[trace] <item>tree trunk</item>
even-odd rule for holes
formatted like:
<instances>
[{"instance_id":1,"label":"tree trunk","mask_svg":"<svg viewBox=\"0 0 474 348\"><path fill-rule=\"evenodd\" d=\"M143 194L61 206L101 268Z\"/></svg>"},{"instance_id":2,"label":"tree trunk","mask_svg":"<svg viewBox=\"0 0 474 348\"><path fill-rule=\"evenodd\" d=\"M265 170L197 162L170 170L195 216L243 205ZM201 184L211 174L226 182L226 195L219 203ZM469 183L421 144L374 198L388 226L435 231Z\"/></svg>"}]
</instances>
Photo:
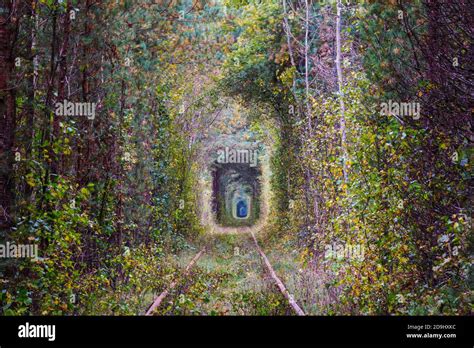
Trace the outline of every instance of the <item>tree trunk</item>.
<instances>
[{"instance_id":1,"label":"tree trunk","mask_svg":"<svg viewBox=\"0 0 474 348\"><path fill-rule=\"evenodd\" d=\"M0 1L0 231L6 231L10 227L12 222L13 192L13 146L16 120L15 119L15 92L11 86L11 81L13 65L12 48L12 28L17 16L15 3L5 0Z\"/></svg>"},{"instance_id":2,"label":"tree trunk","mask_svg":"<svg viewBox=\"0 0 474 348\"><path fill-rule=\"evenodd\" d=\"M343 156L343 169L344 181L347 186L348 183L348 174L347 163L348 157L346 139L346 129L345 112L345 108L342 89L343 87L343 78L341 66L341 6L341 0L337 0L337 5L336 32L336 66L338 81L338 86L340 109L340 118L341 144Z\"/></svg>"},{"instance_id":3,"label":"tree trunk","mask_svg":"<svg viewBox=\"0 0 474 348\"><path fill-rule=\"evenodd\" d=\"M66 12L63 16L63 25L62 29L63 33L63 38L61 47L59 53L58 62L59 66L58 97L58 102L63 102L66 98L66 94L65 92L67 77L68 60L67 60L69 48L70 24L70 17L71 5L70 1L67 1L66 8ZM61 115L54 115L53 126L53 138L56 142L60 136L60 127ZM52 168L52 173L57 174L61 174L62 155L59 154L53 157Z\"/></svg>"},{"instance_id":4,"label":"tree trunk","mask_svg":"<svg viewBox=\"0 0 474 348\"><path fill-rule=\"evenodd\" d=\"M305 36L304 47L305 69L305 87L306 97L305 97L307 117L307 124L308 128L309 136L312 137L312 117L310 99L309 65L309 37L310 15L310 7L307 0L305 0Z\"/></svg>"}]
</instances>

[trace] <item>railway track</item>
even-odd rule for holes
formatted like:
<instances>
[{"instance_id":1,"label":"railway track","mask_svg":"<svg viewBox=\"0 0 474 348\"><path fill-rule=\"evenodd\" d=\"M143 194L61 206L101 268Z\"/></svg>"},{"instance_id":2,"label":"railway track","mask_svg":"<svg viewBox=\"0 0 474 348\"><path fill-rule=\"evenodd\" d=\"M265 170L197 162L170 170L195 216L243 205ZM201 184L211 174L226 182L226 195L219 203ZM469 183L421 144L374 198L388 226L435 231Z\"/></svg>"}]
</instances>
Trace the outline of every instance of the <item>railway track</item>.
<instances>
[{"instance_id":1,"label":"railway track","mask_svg":"<svg viewBox=\"0 0 474 348\"><path fill-rule=\"evenodd\" d=\"M156 297L154 301L147 311L145 315L148 316L152 315L155 310L159 307L163 300L167 297L171 290L172 290L176 287L177 283L177 281L176 280L171 282L169 286L157 297ZM184 271L183 276L187 276L192 268L197 262L205 252L206 248L204 248L199 251L187 266Z\"/></svg>"},{"instance_id":2,"label":"railway track","mask_svg":"<svg viewBox=\"0 0 474 348\"><path fill-rule=\"evenodd\" d=\"M305 316L305 314L301 308L296 302L293 296L289 293L284 284L281 280L277 275L267 257L260 247L256 238L253 232L250 232L255 244L256 248L265 264L268 271L271 277L276 284L279 290L287 300L290 305L297 315L301 316Z\"/></svg>"},{"instance_id":3,"label":"railway track","mask_svg":"<svg viewBox=\"0 0 474 348\"><path fill-rule=\"evenodd\" d=\"M259 245L257 239L252 231L248 231L253 241L253 244L264 265L264 270L270 277L272 281L276 286L279 291L285 298L289 306L296 315L300 316L304 316L306 315L294 298L289 292L283 282L278 276L275 271L268 258ZM163 301L172 291L178 284L178 280L175 280L170 283L168 287L161 292L154 300L152 304L148 308L145 314L147 316L151 316L159 308ZM198 261L206 252L207 248L202 248L193 258L186 267L183 272L183 276L185 277L189 275L192 268L196 265Z\"/></svg>"}]
</instances>

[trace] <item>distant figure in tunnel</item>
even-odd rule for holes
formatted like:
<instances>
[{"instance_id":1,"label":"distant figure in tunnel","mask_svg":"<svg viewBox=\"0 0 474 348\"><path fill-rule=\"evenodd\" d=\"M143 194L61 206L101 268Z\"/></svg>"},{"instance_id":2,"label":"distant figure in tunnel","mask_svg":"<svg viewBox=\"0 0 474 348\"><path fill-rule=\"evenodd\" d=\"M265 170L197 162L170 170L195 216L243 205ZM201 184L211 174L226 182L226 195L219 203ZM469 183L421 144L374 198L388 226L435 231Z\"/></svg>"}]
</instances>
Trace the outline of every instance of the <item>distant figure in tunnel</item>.
<instances>
[{"instance_id":1,"label":"distant figure in tunnel","mask_svg":"<svg viewBox=\"0 0 474 348\"><path fill-rule=\"evenodd\" d=\"M247 205L245 201L241 200L237 203L237 217L239 218L243 218L247 217Z\"/></svg>"}]
</instances>

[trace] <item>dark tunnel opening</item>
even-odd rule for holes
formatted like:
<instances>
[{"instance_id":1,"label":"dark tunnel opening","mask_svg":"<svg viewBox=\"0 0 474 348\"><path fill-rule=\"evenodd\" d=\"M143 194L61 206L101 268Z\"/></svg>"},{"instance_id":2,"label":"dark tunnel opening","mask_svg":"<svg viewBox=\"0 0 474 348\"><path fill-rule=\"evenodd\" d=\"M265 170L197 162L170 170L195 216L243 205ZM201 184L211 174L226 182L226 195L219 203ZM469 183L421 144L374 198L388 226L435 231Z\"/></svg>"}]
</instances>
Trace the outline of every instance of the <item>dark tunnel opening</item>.
<instances>
[{"instance_id":1,"label":"dark tunnel opening","mask_svg":"<svg viewBox=\"0 0 474 348\"><path fill-rule=\"evenodd\" d=\"M212 167L212 209L218 225L231 227L248 226L254 225L260 216L261 171L260 166L250 166L247 164L242 164L228 163L224 164L214 163Z\"/></svg>"}]
</instances>

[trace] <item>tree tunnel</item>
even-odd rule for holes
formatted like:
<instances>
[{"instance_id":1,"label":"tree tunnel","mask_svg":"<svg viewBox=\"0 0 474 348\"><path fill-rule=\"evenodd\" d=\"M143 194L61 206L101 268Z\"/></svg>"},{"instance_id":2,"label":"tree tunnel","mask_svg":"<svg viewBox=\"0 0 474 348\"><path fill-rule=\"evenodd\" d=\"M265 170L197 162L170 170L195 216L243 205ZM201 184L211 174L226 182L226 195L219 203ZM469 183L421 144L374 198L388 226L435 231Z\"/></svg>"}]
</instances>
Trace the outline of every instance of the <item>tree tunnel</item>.
<instances>
[{"instance_id":1,"label":"tree tunnel","mask_svg":"<svg viewBox=\"0 0 474 348\"><path fill-rule=\"evenodd\" d=\"M260 202L261 182L260 184L261 171L260 166L250 166L244 163L225 163L227 164L214 163L212 167L212 208L215 215L217 224L223 226L237 227L242 226L252 226L259 219L260 213Z\"/></svg>"}]
</instances>

